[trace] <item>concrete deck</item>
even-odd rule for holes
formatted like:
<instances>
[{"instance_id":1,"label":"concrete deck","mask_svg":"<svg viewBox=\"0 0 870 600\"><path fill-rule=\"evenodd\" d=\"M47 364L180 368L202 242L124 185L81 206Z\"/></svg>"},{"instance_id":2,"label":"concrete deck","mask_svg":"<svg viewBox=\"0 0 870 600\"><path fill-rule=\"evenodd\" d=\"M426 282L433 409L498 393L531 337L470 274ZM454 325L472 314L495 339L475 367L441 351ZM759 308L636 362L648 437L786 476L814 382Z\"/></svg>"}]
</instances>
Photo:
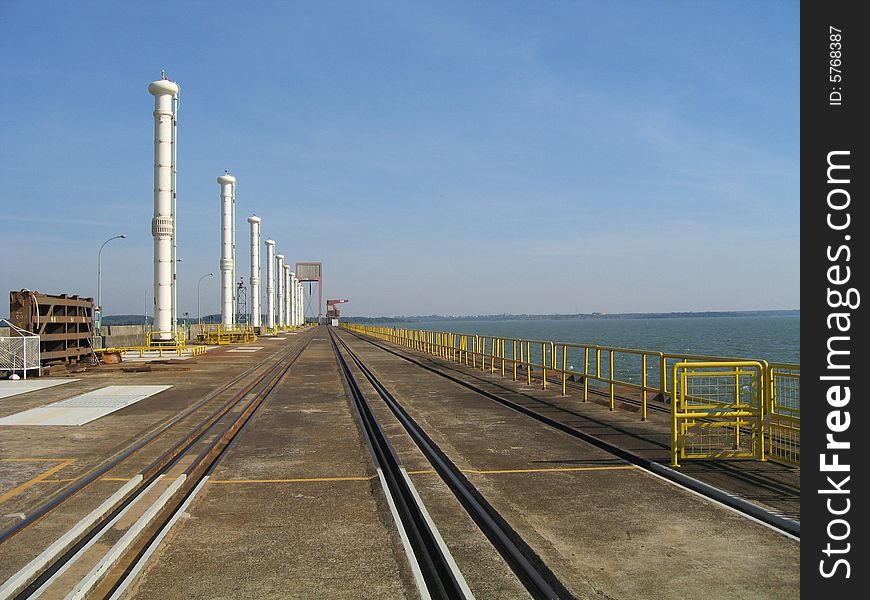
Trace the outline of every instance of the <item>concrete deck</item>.
<instances>
[{"instance_id":1,"label":"concrete deck","mask_svg":"<svg viewBox=\"0 0 870 600\"><path fill-rule=\"evenodd\" d=\"M418 598L399 539L340 378L325 327L283 340L257 339L255 352L229 352L236 347L221 348L161 372L125 373L116 368L76 375L79 381L0 400L0 417L109 385L132 384L173 385L168 390L79 427L5 427L0 430L0 509L4 525L43 501L96 464L250 366L311 335L310 345L241 433L206 486L198 494L126 595L137 598ZM600 450L491 401L345 333L340 333L431 437L460 466L485 497L544 560L568 588L580 598L748 598L792 598L799 594L799 543L644 472ZM356 374L433 519L477 598L527 598L528 594L361 375ZM64 506L62 512L0 546L0 577L6 578L24 562L25 548L41 548L113 491L159 450L155 448L124 467L121 474ZM456 366L457 372L527 397L553 403L556 412L569 408L547 392ZM634 419L587 402L589 411L572 417L614 422L628 428Z\"/></svg>"}]
</instances>

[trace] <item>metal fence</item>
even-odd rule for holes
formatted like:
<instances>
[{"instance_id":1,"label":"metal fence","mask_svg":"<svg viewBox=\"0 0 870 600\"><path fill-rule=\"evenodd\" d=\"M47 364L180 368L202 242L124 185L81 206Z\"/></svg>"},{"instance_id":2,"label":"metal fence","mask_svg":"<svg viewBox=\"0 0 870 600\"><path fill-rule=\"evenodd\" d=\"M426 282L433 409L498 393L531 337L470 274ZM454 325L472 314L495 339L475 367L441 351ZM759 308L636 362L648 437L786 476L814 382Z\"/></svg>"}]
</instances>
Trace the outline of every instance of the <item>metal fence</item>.
<instances>
[{"instance_id":1,"label":"metal fence","mask_svg":"<svg viewBox=\"0 0 870 600\"><path fill-rule=\"evenodd\" d=\"M656 399L675 408L683 400L688 414L696 398L705 398L715 405L735 396L739 403L732 410L738 413L752 409L754 417L744 423L743 414L732 415L733 420L707 416L694 418L694 423L675 421L672 433L683 447L673 446L679 455L688 458L716 458L748 456L764 459L768 457L798 466L800 462L800 365L772 363L730 357L672 354L655 351L588 344L533 340L451 332L341 324L346 328L413 349L532 385L534 380L544 390L556 384L564 397L569 394L569 381L574 389L579 388L582 401L588 401L591 393L606 394L610 410L615 410L617 398L633 397L640 405L640 419L647 420L649 401ZM728 375L703 377L700 373L705 363L715 363ZM734 363L760 365L760 372L752 376L739 368L733 373ZM758 398L754 408L749 409L744 402L748 394ZM680 387L681 378L673 379L679 370L686 374L686 386ZM725 437L738 443L727 445ZM713 437L721 438L717 446Z\"/></svg>"},{"instance_id":2,"label":"metal fence","mask_svg":"<svg viewBox=\"0 0 870 600\"><path fill-rule=\"evenodd\" d=\"M10 331L16 335L0 337L0 371L21 372L24 379L26 379L28 371L36 370L38 376L41 372L40 337L17 327L4 319L1 320L10 326Z\"/></svg>"}]
</instances>

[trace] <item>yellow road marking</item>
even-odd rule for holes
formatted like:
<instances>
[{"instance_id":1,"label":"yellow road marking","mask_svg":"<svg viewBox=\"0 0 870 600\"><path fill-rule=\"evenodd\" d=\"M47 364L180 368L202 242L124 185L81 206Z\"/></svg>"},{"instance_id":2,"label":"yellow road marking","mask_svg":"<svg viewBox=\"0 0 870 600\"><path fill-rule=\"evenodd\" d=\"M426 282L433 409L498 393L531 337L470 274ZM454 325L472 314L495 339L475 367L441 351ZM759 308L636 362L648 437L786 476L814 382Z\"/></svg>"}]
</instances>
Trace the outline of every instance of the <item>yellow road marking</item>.
<instances>
[{"instance_id":1,"label":"yellow road marking","mask_svg":"<svg viewBox=\"0 0 870 600\"><path fill-rule=\"evenodd\" d=\"M635 465L608 465L604 466L568 467L521 469L482 470L462 469L462 473L481 474L541 473L553 472L590 471L636 469ZM345 477L322 477L275 479L231 479L225 480L209 479L210 484L243 484L266 483L297 483L320 482L349 481L370 481L377 476L347 476ZM418 470L406 472L410 475L435 474L435 470Z\"/></svg>"},{"instance_id":2,"label":"yellow road marking","mask_svg":"<svg viewBox=\"0 0 870 600\"><path fill-rule=\"evenodd\" d=\"M0 504L15 496L25 491L36 484L40 483L48 477L54 474L73 463L76 459L35 459L30 462L40 462L61 461L60 463L50 468L31 479L8 491L0 496ZM25 462L25 459L1 459L5 462Z\"/></svg>"},{"instance_id":3,"label":"yellow road marking","mask_svg":"<svg viewBox=\"0 0 870 600\"><path fill-rule=\"evenodd\" d=\"M235 484L258 483L296 483L319 482L350 481L369 481L378 476L357 476L335 477L303 478L281 479L250 479L222 480L210 479L208 483L217 484Z\"/></svg>"},{"instance_id":4,"label":"yellow road marking","mask_svg":"<svg viewBox=\"0 0 870 600\"><path fill-rule=\"evenodd\" d=\"M74 461L77 459L69 458L2 458L0 462L61 462Z\"/></svg>"},{"instance_id":5,"label":"yellow road marking","mask_svg":"<svg viewBox=\"0 0 870 600\"><path fill-rule=\"evenodd\" d=\"M609 466L568 467L554 468L520 469L484 470L475 470L469 469L463 470L464 473L481 474L499 474L522 473L564 472L577 471L621 470L630 469L636 469L636 465L613 465Z\"/></svg>"}]
</instances>

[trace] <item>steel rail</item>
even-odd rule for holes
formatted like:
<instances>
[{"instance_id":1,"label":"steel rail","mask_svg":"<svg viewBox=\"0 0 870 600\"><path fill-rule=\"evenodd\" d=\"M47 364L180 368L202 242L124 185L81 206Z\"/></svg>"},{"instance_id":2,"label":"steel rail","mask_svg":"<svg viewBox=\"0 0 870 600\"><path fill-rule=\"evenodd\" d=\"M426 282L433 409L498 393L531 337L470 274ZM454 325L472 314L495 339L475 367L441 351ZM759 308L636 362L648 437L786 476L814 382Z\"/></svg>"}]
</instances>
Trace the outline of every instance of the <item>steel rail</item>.
<instances>
[{"instance_id":1,"label":"steel rail","mask_svg":"<svg viewBox=\"0 0 870 600\"><path fill-rule=\"evenodd\" d=\"M345 342L331 332L387 405L468 513L520 580L532 597L537 599L574 598L535 552L489 503L453 462L422 429Z\"/></svg>"},{"instance_id":2,"label":"steel rail","mask_svg":"<svg viewBox=\"0 0 870 600\"><path fill-rule=\"evenodd\" d=\"M376 466L386 481L387 488L383 491L391 497L409 541L430 597L447 600L467 597L455 575L447 558L441 550L434 532L429 526L423 512L402 473L401 462L365 398L360 386L341 353L334 337L330 331L330 339L344 380L349 390L360 428Z\"/></svg>"},{"instance_id":3,"label":"steel rail","mask_svg":"<svg viewBox=\"0 0 870 600\"><path fill-rule=\"evenodd\" d=\"M289 353L285 354L286 362L276 365L255 384L259 389L246 395L255 394L251 400L234 420L199 453L192 463L185 468L183 473L186 477L184 486L173 495L140 536L139 542L116 563L111 576L107 575L95 589L99 597L110 597L135 569L152 544L160 537L163 530L170 526L176 514L205 479L212 474L226 454L238 439L244 429L274 389L282 380L311 342L311 338L300 348L291 348ZM216 425L197 439L202 440L210 436Z\"/></svg>"},{"instance_id":4,"label":"steel rail","mask_svg":"<svg viewBox=\"0 0 870 600\"><path fill-rule=\"evenodd\" d=\"M353 331L347 331L352 335L398 357L481 395L500 404L601 449L664 479L688 489L695 493L716 501L736 511L758 520L776 530L796 538L800 538L800 522L780 515L739 497L651 460L630 452L597 437L539 413L505 398L397 352Z\"/></svg>"},{"instance_id":5,"label":"steel rail","mask_svg":"<svg viewBox=\"0 0 870 600\"><path fill-rule=\"evenodd\" d=\"M142 477L138 485L133 488L109 510L72 543L65 548L61 548L52 558L48 566L39 570L35 577L30 577L25 587L15 595L16 599L27 598L35 593L59 570L68 562L96 536L111 523L114 518L135 502L148 487L175 465L186 453L214 431L220 424L222 419L236 406L250 396L253 390L271 377L276 383L310 343L309 338L300 350L297 345L290 347L276 358L268 362L263 370L263 362L241 374L235 381L259 368L264 371L258 375L241 390L233 394L220 408L198 423L193 430L154 460L139 473ZM209 399L231 386L232 382L211 395Z\"/></svg>"},{"instance_id":6,"label":"steel rail","mask_svg":"<svg viewBox=\"0 0 870 600\"><path fill-rule=\"evenodd\" d=\"M200 408L241 381L250 376L252 372L264 367L263 362L252 366L235 377L229 382L214 390L201 400L185 409L181 412L156 426L103 463L77 479L75 483L63 489L60 494L47 501L10 527L0 532L0 545L5 542L16 534L34 523L128 458L152 443L163 434ZM289 350L271 362L279 361L289 355ZM204 422L213 417L221 409L217 410L200 422Z\"/></svg>"}]
</instances>

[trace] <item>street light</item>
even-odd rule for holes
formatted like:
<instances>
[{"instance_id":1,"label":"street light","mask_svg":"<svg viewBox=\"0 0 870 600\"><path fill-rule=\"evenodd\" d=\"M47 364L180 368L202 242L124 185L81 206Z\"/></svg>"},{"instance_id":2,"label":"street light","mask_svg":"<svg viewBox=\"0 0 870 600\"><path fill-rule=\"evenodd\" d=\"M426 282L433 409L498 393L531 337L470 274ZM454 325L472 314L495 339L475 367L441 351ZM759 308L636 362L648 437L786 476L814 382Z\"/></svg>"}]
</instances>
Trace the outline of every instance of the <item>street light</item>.
<instances>
[{"instance_id":1,"label":"street light","mask_svg":"<svg viewBox=\"0 0 870 600\"><path fill-rule=\"evenodd\" d=\"M200 297L200 285L203 279L210 276L214 276L214 273L209 273L200 277L198 281L197 288L197 305L198 321L201 328L202 321L201 323Z\"/></svg>"},{"instance_id":2,"label":"street light","mask_svg":"<svg viewBox=\"0 0 870 600\"><path fill-rule=\"evenodd\" d=\"M106 244L115 239L125 239L127 234L119 234L108 239L102 243L98 252L98 273L97 308L98 317L97 324L97 332L100 332L101 328L102 316L101 291L101 253Z\"/></svg>"}]
</instances>

